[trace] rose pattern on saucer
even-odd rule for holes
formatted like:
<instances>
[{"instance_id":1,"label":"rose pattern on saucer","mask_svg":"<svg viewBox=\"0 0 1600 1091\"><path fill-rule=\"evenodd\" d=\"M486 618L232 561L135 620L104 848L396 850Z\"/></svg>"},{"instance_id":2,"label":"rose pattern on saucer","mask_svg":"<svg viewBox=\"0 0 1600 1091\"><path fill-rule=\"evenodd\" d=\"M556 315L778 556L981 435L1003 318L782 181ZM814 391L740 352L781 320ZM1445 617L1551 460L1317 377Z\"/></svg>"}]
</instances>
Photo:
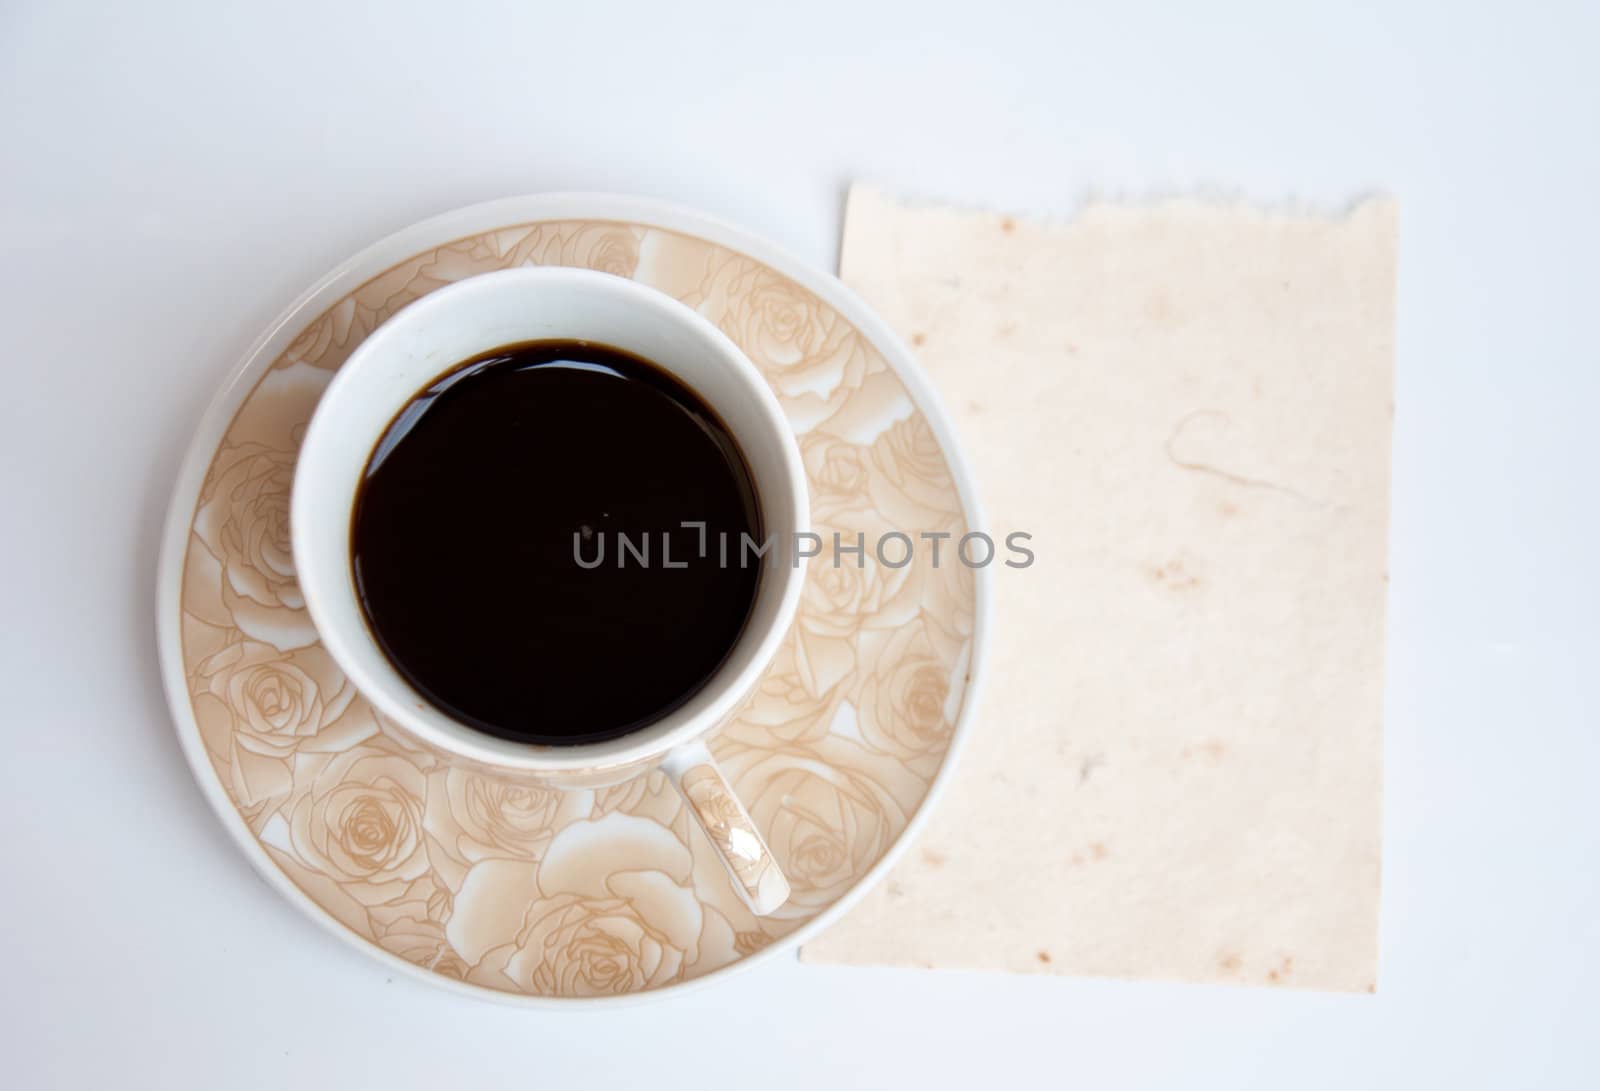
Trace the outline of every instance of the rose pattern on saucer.
<instances>
[{"instance_id":1,"label":"rose pattern on saucer","mask_svg":"<svg viewBox=\"0 0 1600 1091\"><path fill-rule=\"evenodd\" d=\"M686 234L626 222L564 221L509 225L421 252L373 277L312 319L261 375L232 420L201 486L184 563L180 632L190 703L209 762L228 797L272 862L319 907L366 941L431 972L505 992L557 998L614 995L672 986L748 957L829 907L886 856L930 790L961 712L974 628L975 592L971 572L950 561L967 521L943 450L903 383L868 339L804 287L751 257ZM798 617L774 664L709 744L794 888L778 916L757 919L744 908L718 858L663 775L653 772L605 790L564 792L536 786L513 770L484 771L426 747L377 715L320 647L294 580L287 505L298 444L325 383L367 334L409 302L463 277L528 264L576 265L634 278L692 305L733 339L769 380L799 438L823 553L812 560ZM875 557L870 543L895 530L918 544L904 567ZM940 566L932 565L922 533L947 534ZM869 545L859 563L850 550L860 537Z\"/></svg>"}]
</instances>

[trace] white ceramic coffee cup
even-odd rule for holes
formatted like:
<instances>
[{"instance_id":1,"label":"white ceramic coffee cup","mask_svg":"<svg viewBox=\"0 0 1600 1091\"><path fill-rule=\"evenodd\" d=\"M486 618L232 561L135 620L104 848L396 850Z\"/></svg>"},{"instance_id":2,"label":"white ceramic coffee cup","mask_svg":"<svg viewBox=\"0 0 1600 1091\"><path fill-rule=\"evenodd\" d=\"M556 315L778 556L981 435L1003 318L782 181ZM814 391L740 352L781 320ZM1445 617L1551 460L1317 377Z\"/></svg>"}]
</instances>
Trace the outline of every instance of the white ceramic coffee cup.
<instances>
[{"instance_id":1,"label":"white ceramic coffee cup","mask_svg":"<svg viewBox=\"0 0 1600 1091\"><path fill-rule=\"evenodd\" d=\"M792 620L804 581L804 559L795 545L808 527L808 500L803 469L794 436L774 395L756 368L724 334L699 314L664 294L626 279L588 270L546 267L493 272L446 286L409 305L370 335L339 370L320 400L300 449L291 501L292 548L301 591L324 646L355 685L380 712L424 742L493 770L516 769L555 789L581 790L610 785L659 767L673 780L723 858L737 889L757 914L771 913L787 899L789 889L779 867L703 742L733 710L773 658ZM764 531L775 550L764 558L751 618L721 669L681 707L618 740L563 746L522 744L490 736L456 720L418 693L390 663L365 622L351 563L350 533L355 497L373 449L397 414L414 396L463 361L512 343L553 339L587 340L625 350L665 368L707 401L737 438L755 479Z\"/></svg>"}]
</instances>

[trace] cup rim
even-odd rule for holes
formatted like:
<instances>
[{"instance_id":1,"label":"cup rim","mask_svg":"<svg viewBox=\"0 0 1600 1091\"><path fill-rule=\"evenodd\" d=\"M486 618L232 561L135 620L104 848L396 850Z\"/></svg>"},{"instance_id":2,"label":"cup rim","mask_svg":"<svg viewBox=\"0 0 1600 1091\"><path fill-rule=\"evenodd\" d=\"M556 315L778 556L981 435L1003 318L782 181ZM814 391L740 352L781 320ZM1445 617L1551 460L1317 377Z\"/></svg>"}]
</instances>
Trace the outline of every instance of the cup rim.
<instances>
[{"instance_id":1,"label":"cup rim","mask_svg":"<svg viewBox=\"0 0 1600 1091\"><path fill-rule=\"evenodd\" d=\"M348 595L356 599L348 542L350 506L341 527L342 548L334 552L324 544L329 527L312 514L302 475L324 457L342 398L347 398L359 372L372 367L416 326L462 304L471 294L504 290L507 283L523 283L530 291L558 282L613 296L631 306L647 308L691 331L724 360L754 398L763 423L777 438L788 502L786 511L797 536L810 530L808 487L795 435L773 391L748 357L707 318L665 293L624 277L588 269L547 266L501 270L456 281L412 302L370 333L337 371L318 401L298 453L290 504L291 547L302 597L324 647L356 688L382 714L425 743L476 762L557 777L589 777L647 765L713 731L738 706L770 664L792 624L803 588L807 564L797 555L791 563L763 565L762 578L782 580L775 614L758 638L746 629L734 646L755 642L744 665L725 677L721 667L695 696L715 687L712 698L683 706L617 739L568 745L530 744L499 738L455 719L416 690L390 666L404 693L373 669L376 663L390 664L359 607L357 626L342 623L330 615L330 598ZM460 362L453 359L437 373L443 375Z\"/></svg>"}]
</instances>

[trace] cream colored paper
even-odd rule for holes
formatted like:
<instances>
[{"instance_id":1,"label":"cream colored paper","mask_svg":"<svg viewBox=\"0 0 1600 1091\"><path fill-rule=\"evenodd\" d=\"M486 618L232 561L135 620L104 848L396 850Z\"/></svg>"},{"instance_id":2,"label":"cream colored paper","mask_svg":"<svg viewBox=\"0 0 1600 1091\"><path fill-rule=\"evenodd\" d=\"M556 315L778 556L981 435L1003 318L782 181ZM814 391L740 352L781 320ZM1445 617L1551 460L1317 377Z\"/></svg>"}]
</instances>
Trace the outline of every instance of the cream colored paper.
<instances>
[{"instance_id":1,"label":"cream colored paper","mask_svg":"<svg viewBox=\"0 0 1600 1091\"><path fill-rule=\"evenodd\" d=\"M1380 853L1381 709L1392 372L1396 211L1391 201L1369 200L1344 217L1301 216L1183 200L1148 206L1095 205L1065 225L902 204L861 186L850 193L841 274L914 345L957 423L996 534L1027 531L1038 560L1027 570L997 569L990 672L975 725L953 781L910 855L851 913L802 952L808 962L929 966L1372 990L1376 982Z\"/></svg>"}]
</instances>

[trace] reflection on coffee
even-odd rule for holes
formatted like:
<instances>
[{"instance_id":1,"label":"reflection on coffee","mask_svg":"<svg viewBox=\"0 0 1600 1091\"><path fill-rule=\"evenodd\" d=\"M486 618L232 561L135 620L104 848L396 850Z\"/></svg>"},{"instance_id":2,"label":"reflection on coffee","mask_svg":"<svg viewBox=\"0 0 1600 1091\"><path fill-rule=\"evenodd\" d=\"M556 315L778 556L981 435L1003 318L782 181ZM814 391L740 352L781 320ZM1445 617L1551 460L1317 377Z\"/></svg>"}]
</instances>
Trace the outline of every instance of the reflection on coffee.
<instances>
[{"instance_id":1,"label":"reflection on coffee","mask_svg":"<svg viewBox=\"0 0 1600 1091\"><path fill-rule=\"evenodd\" d=\"M714 549L701 556L702 532L762 540L759 506L750 469L731 432L703 400L664 370L638 357L602 345L566 340L510 345L461 364L419 394L393 420L369 459L352 518L351 546L358 591L369 627L393 665L419 693L452 717L502 739L539 744L571 744L616 739L681 706L710 679L731 652L752 610L762 565L721 564ZM575 563L584 539L641 545L653 555L614 550L599 564Z\"/></svg>"}]
</instances>

